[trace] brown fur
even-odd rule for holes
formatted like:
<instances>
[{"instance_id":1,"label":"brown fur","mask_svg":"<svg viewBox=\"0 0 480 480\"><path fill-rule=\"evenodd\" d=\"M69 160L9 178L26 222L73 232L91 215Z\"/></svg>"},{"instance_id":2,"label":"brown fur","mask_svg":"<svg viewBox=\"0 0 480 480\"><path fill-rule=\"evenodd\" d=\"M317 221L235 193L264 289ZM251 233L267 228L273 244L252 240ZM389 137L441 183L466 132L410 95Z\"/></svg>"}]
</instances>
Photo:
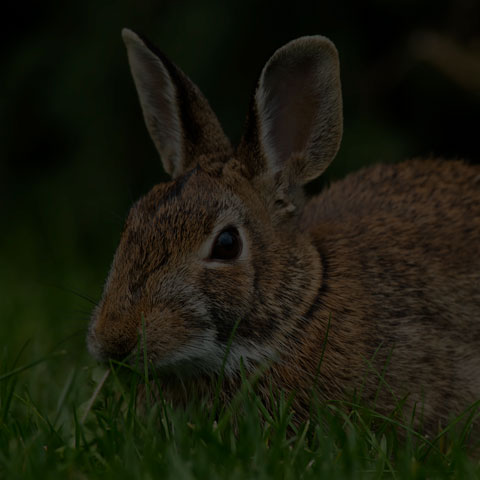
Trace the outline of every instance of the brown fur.
<instances>
[{"instance_id":1,"label":"brown fur","mask_svg":"<svg viewBox=\"0 0 480 480\"><path fill-rule=\"evenodd\" d=\"M269 382L284 390L295 392L297 409L304 408L314 388L323 399L346 399L355 390L386 414L407 396L408 413L417 403L425 429L430 432L480 398L480 168L459 161L413 160L398 165L370 167L351 175L305 203L301 186L316 175L321 174L335 154L341 137L341 101L336 50L324 37L305 37L282 47L266 65L252 107L243 140L233 155L227 150L229 145L206 101L191 100L197 89L187 83L189 79L161 55L152 69L164 85L176 90L178 98L162 97L155 106L179 114L171 120L182 128L182 139L166 162L176 180L156 186L131 208L99 307L93 314L88 341L91 352L100 359L128 357L145 344L150 360L164 380L166 393L177 402L195 388L208 397L220 370L233 327L239 322L227 363L227 382L231 387L237 380L241 358L250 370L262 362L272 363L260 388L266 391ZM238 227L244 246L240 257L231 261L214 261L209 256L215 236L228 225ZM146 120L161 130L163 116L148 103L153 93L145 88L152 81L133 71ZM133 70L139 54L151 57L152 49L131 31L125 33ZM198 122L209 127L210 135L195 135L191 131ZM301 97L298 103L282 100L283 91ZM154 139L161 155L165 152L162 135ZM278 96L266 95L281 84ZM282 138L296 128L291 141ZM192 147L192 138L196 138L198 155Z\"/></svg>"}]
</instances>

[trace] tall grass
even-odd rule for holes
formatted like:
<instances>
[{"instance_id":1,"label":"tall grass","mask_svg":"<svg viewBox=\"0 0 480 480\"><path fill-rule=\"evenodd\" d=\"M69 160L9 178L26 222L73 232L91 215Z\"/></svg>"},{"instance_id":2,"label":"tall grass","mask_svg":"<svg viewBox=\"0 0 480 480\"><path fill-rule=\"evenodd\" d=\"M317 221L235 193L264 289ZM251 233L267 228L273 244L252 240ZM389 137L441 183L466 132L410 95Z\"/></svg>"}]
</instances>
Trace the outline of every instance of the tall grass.
<instances>
[{"instance_id":1,"label":"tall grass","mask_svg":"<svg viewBox=\"0 0 480 480\"><path fill-rule=\"evenodd\" d=\"M245 374L239 391L231 402L223 404L217 394L214 408L198 398L191 398L183 408L173 405L163 398L161 380L139 368L140 372L113 364L108 369L92 365L62 370L61 381L48 373L65 357L61 350L24 365L20 363L20 355L10 357L4 351L0 365L0 478L25 479L33 478L112 479L133 478L212 479L223 478L294 479L321 478L332 479L399 478L419 479L434 478L480 478L480 464L469 442L469 428L480 410L476 404L466 414L466 426L462 429L450 427L434 438L424 438L396 420L398 415L383 416L356 402L313 402L309 417L299 424L294 419L291 396L272 390L268 410L256 391L255 385ZM149 383L151 403L140 401L139 393Z\"/></svg>"}]
</instances>

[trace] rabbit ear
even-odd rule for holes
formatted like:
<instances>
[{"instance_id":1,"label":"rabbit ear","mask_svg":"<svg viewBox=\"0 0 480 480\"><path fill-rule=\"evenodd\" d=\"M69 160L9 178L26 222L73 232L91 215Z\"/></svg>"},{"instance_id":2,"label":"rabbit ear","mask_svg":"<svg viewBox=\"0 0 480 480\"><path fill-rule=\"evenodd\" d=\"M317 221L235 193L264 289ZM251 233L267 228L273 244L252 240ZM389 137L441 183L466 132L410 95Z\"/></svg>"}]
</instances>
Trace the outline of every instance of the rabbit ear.
<instances>
[{"instance_id":1,"label":"rabbit ear","mask_svg":"<svg viewBox=\"0 0 480 480\"><path fill-rule=\"evenodd\" d=\"M228 155L231 151L231 146L207 101L199 90L182 71L145 40L129 29L123 29L122 36L127 49L130 66L149 133L160 155L166 172L175 178L191 168L200 155Z\"/></svg>"},{"instance_id":2,"label":"rabbit ear","mask_svg":"<svg viewBox=\"0 0 480 480\"><path fill-rule=\"evenodd\" d=\"M302 185L320 175L327 167L338 151L342 134L342 105L338 55L336 48L330 40L322 36L300 37L277 50L267 63L262 71L249 116L245 133L238 150L239 154L247 164L252 174L266 172L273 175L280 171L288 170L292 182Z\"/></svg>"}]
</instances>

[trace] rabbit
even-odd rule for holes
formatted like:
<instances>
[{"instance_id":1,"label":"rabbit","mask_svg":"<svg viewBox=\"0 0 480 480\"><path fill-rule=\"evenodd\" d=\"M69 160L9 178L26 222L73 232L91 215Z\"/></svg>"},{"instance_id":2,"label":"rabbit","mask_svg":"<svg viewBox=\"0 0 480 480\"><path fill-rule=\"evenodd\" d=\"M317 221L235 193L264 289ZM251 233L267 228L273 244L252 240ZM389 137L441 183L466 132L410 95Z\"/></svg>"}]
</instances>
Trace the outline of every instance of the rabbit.
<instances>
[{"instance_id":1,"label":"rabbit","mask_svg":"<svg viewBox=\"0 0 480 480\"><path fill-rule=\"evenodd\" d=\"M459 160L415 159L392 165L374 165L334 183L312 198L305 197L303 186L323 173L339 150L343 129L342 102L338 54L333 42L322 36L303 36L279 48L264 66L248 112L244 133L236 149L231 145L204 96L179 68L147 40L126 28L122 32L145 123L171 181L157 185L131 207L101 299L92 315L87 341L90 353L99 361L131 359L144 347L150 363L177 399L179 390L210 392L220 372L233 386L242 368L249 372L268 364L262 381L294 395L294 407L300 413L315 390L323 401L346 400L357 391L380 412L391 412L401 401L410 413L415 409L422 428L431 433L480 399L480 167Z\"/></svg>"}]
</instances>

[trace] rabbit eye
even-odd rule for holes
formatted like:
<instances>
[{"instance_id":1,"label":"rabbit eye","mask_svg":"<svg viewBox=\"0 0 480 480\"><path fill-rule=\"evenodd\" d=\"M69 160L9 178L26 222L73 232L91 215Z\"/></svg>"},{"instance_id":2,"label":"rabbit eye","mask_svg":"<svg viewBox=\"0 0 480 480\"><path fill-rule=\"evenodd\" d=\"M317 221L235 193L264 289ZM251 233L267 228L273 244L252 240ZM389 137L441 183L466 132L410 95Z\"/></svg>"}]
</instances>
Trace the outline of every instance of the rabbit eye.
<instances>
[{"instance_id":1,"label":"rabbit eye","mask_svg":"<svg viewBox=\"0 0 480 480\"><path fill-rule=\"evenodd\" d=\"M238 230L234 227L228 227L219 233L214 242L210 258L217 260L234 260L240 255L242 248L242 244Z\"/></svg>"}]
</instances>

